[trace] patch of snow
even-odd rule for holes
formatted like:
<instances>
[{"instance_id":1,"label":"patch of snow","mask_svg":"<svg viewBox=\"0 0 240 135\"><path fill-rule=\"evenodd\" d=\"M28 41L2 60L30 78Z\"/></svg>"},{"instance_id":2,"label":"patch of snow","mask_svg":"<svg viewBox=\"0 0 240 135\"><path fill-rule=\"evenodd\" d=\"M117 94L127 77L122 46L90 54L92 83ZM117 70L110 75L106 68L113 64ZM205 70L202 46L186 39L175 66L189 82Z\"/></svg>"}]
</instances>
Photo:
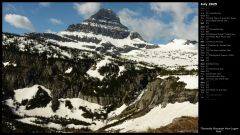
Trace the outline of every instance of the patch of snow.
<instances>
[{"instance_id":1,"label":"patch of snow","mask_svg":"<svg viewBox=\"0 0 240 135\"><path fill-rule=\"evenodd\" d=\"M33 120L34 121L38 119L34 117L29 117L25 118L17 119L18 121L29 124L33 125L34 124Z\"/></svg>"},{"instance_id":2,"label":"patch of snow","mask_svg":"<svg viewBox=\"0 0 240 135\"><path fill-rule=\"evenodd\" d=\"M16 67L17 65L17 64L9 62L3 62L4 67L12 65L12 66Z\"/></svg>"},{"instance_id":3,"label":"patch of snow","mask_svg":"<svg viewBox=\"0 0 240 135\"><path fill-rule=\"evenodd\" d=\"M186 87L188 89L198 89L198 76L196 75L178 75L179 79L180 77L179 81L182 81L186 83L187 84Z\"/></svg>"},{"instance_id":4,"label":"patch of snow","mask_svg":"<svg viewBox=\"0 0 240 135\"><path fill-rule=\"evenodd\" d=\"M195 45L189 44L191 45L185 45L183 44L187 41L185 40L176 40L175 42L171 42L165 45L159 45L159 48L149 49L144 48L137 50L133 50L126 53L122 53L121 56L122 58L134 60L140 62L144 62L162 67L171 68L175 68L181 66L185 66L186 69L196 69L196 68L198 64L198 50L197 50Z\"/></svg>"},{"instance_id":5,"label":"patch of snow","mask_svg":"<svg viewBox=\"0 0 240 135\"><path fill-rule=\"evenodd\" d=\"M10 62L3 62L4 67L10 65Z\"/></svg>"},{"instance_id":6,"label":"patch of snow","mask_svg":"<svg viewBox=\"0 0 240 135\"><path fill-rule=\"evenodd\" d=\"M165 79L169 77L171 75L167 76L168 75L164 76L159 75L159 76L156 77L158 78Z\"/></svg>"},{"instance_id":7,"label":"patch of snow","mask_svg":"<svg viewBox=\"0 0 240 135\"><path fill-rule=\"evenodd\" d=\"M90 67L92 68L88 70L87 73L88 75L92 77L99 78L101 80L105 77L101 75L100 74L98 71L99 69L109 63L110 63L112 62L108 59L111 57L107 56L106 56L104 60L99 61L96 66L96 69L92 69L95 67Z\"/></svg>"},{"instance_id":8,"label":"patch of snow","mask_svg":"<svg viewBox=\"0 0 240 135\"><path fill-rule=\"evenodd\" d=\"M125 67L126 66L119 66L119 71L118 75L119 77L122 73L123 72L126 70Z\"/></svg>"},{"instance_id":9,"label":"patch of snow","mask_svg":"<svg viewBox=\"0 0 240 135\"><path fill-rule=\"evenodd\" d=\"M148 128L158 128L162 126L166 126L168 124L172 123L173 119L183 116L199 117L198 116L198 103L194 104L191 104L188 100L187 102L177 103L172 104L170 103L164 108L160 107L162 106L160 105L156 107L151 110L146 115L133 119L128 120L118 125L109 128L106 130L120 130L120 132L126 132L130 131L141 132L147 131Z\"/></svg>"},{"instance_id":10,"label":"patch of snow","mask_svg":"<svg viewBox=\"0 0 240 135\"><path fill-rule=\"evenodd\" d=\"M145 91L147 91L147 89L143 89L145 90L142 90L140 94L138 96L129 106L130 106L136 103L136 102L140 100Z\"/></svg>"},{"instance_id":11,"label":"patch of snow","mask_svg":"<svg viewBox=\"0 0 240 135\"><path fill-rule=\"evenodd\" d=\"M46 127L53 128L58 129L56 130L61 130L62 128L63 127L59 124L54 123L50 122L49 122Z\"/></svg>"},{"instance_id":12,"label":"patch of snow","mask_svg":"<svg viewBox=\"0 0 240 135\"><path fill-rule=\"evenodd\" d=\"M112 111L108 114L108 118L111 118L116 116L122 113L122 111L124 111L127 107L127 105L123 104L121 107L117 108L113 111Z\"/></svg>"},{"instance_id":13,"label":"patch of snow","mask_svg":"<svg viewBox=\"0 0 240 135\"><path fill-rule=\"evenodd\" d=\"M15 93L14 97L17 102L21 103L22 101L23 100L28 99L28 100L33 98L36 94L38 90L38 88L39 86L49 94L49 96L51 96L50 93L51 93L50 90L49 90L42 86L38 85L34 85L34 86L26 88L20 89L15 90L14 93Z\"/></svg>"},{"instance_id":14,"label":"patch of snow","mask_svg":"<svg viewBox=\"0 0 240 135\"><path fill-rule=\"evenodd\" d=\"M192 65L194 66L186 66L185 69L187 70L198 69L198 66L196 65Z\"/></svg>"},{"instance_id":15,"label":"patch of snow","mask_svg":"<svg viewBox=\"0 0 240 135\"><path fill-rule=\"evenodd\" d=\"M69 128L79 129L84 128L88 128L94 131L97 130L102 127L106 125L107 124L103 121L94 121L95 124L94 124L87 126L81 125L69 124L65 126Z\"/></svg>"},{"instance_id":16,"label":"patch of snow","mask_svg":"<svg viewBox=\"0 0 240 135\"><path fill-rule=\"evenodd\" d=\"M64 72L68 74L69 73L71 73L73 68L71 67L70 67Z\"/></svg>"},{"instance_id":17,"label":"patch of snow","mask_svg":"<svg viewBox=\"0 0 240 135\"><path fill-rule=\"evenodd\" d=\"M65 126L68 128L70 128L79 129L89 127L87 126L81 125L69 124Z\"/></svg>"},{"instance_id":18,"label":"patch of snow","mask_svg":"<svg viewBox=\"0 0 240 135\"><path fill-rule=\"evenodd\" d=\"M73 48L83 50L94 51L94 49L88 48L83 46L89 46L87 45L92 46L99 46L99 45L94 43L80 42L63 42L55 40L49 39L46 40L52 42L59 44L58 45L70 48Z\"/></svg>"}]
</instances>

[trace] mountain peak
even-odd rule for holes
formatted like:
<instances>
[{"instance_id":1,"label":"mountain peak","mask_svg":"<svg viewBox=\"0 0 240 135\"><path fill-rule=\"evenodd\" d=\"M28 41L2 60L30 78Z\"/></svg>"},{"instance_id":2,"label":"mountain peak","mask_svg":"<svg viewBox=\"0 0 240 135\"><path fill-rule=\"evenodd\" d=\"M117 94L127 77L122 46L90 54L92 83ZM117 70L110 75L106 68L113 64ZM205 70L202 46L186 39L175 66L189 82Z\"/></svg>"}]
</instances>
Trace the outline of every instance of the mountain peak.
<instances>
[{"instance_id":1,"label":"mountain peak","mask_svg":"<svg viewBox=\"0 0 240 135\"><path fill-rule=\"evenodd\" d=\"M120 19L117 15L113 10L109 9L102 8L96 13L90 17L79 24L73 24L68 27L66 31L75 32L94 33L92 34L107 36L117 39L122 39L126 38L130 35L131 40L132 39L137 38L145 42L145 41L141 36L140 34L136 32L132 32L132 34L129 33L131 33L127 27L122 24L121 25Z\"/></svg>"},{"instance_id":2,"label":"mountain peak","mask_svg":"<svg viewBox=\"0 0 240 135\"><path fill-rule=\"evenodd\" d=\"M113 22L120 23L120 21L119 17L117 17L116 13L114 13L111 9L107 9L103 8L99 10L96 14L92 15L89 19L102 20L109 21Z\"/></svg>"},{"instance_id":3,"label":"mountain peak","mask_svg":"<svg viewBox=\"0 0 240 135\"><path fill-rule=\"evenodd\" d=\"M120 18L116 15L118 14L114 13L111 9L105 9L103 8L89 18L83 21L82 23L78 24L73 24L68 27L66 31L73 31L89 33L100 34L105 36L109 36L113 38L122 39L127 37L130 33L127 27L122 24L121 25Z\"/></svg>"}]
</instances>

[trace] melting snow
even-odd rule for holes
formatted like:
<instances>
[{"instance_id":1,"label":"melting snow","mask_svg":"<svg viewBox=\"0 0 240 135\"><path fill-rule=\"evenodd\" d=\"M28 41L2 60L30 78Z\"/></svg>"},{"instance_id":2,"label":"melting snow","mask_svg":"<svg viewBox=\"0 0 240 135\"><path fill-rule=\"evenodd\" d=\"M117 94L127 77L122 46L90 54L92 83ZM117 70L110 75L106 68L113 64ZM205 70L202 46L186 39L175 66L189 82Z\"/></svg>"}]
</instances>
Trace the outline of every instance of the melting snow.
<instances>
[{"instance_id":1,"label":"melting snow","mask_svg":"<svg viewBox=\"0 0 240 135\"><path fill-rule=\"evenodd\" d=\"M182 81L186 83L187 84L186 87L188 89L198 89L198 76L194 75L179 75L178 77L180 78L179 81Z\"/></svg>"},{"instance_id":2,"label":"melting snow","mask_svg":"<svg viewBox=\"0 0 240 135\"><path fill-rule=\"evenodd\" d=\"M125 67L126 66L119 66L119 71L118 76L120 76L122 72L126 70Z\"/></svg>"},{"instance_id":3,"label":"melting snow","mask_svg":"<svg viewBox=\"0 0 240 135\"><path fill-rule=\"evenodd\" d=\"M34 124L36 125L33 121L37 119L32 116L34 116L51 117L56 115L67 119L71 118L83 121L90 123L94 122L93 121L92 119L83 117L82 114L85 112L79 108L81 105L92 112L98 111L102 111L104 112L103 106L102 106L98 104L89 102L85 100L83 100L79 98L63 98L65 99L60 98L59 101L60 102L59 109L55 112L53 112L51 107L52 103L50 102L46 107L36 108L28 110L25 109L25 106L20 105L15 113L21 116L26 116L24 115L31 116L31 117L26 118L18 120L25 123ZM26 88L14 90L15 93L14 98L16 100L10 99L6 100L6 104L11 107L16 109L15 102L21 103L23 99L29 99L33 98L36 94L40 85L34 85L34 86ZM104 121L94 121L96 125L87 126L93 130L95 130L103 126L104 126ZM52 127L57 129L61 129L62 127L58 124L52 123L48 123L50 124L46 126ZM70 101L73 107L71 110L67 107L66 108L65 103L66 99ZM50 95L50 91L44 87L42 85L41 87ZM82 126L75 125L77 126L75 127L81 128Z\"/></svg>"},{"instance_id":4,"label":"melting snow","mask_svg":"<svg viewBox=\"0 0 240 135\"><path fill-rule=\"evenodd\" d=\"M115 45L116 46L121 48L125 46L123 45L128 45L134 47L133 43L134 44L140 44L142 43L149 44L144 41L140 40L132 40L129 35L127 38L121 39L115 39L108 36L98 35L91 33L78 32L74 32L62 31L63 32L59 32L58 35L72 35L82 37L86 36L91 38L94 37L98 39L99 39L103 40L98 44L109 42ZM79 46L75 45L70 45L70 47L73 47L76 48L81 46L78 45L82 45L80 44L84 45L89 43L81 42L77 42L79 43L75 43ZM64 42L60 44L63 44L61 45L67 46L69 45L64 45ZM94 44L97 46L100 46L96 44ZM92 42L91 44L93 44Z\"/></svg>"},{"instance_id":5,"label":"melting snow","mask_svg":"<svg viewBox=\"0 0 240 135\"><path fill-rule=\"evenodd\" d=\"M59 124L54 123L50 122L49 122L46 127L54 128L58 130L61 130L62 128L63 127Z\"/></svg>"},{"instance_id":6,"label":"melting snow","mask_svg":"<svg viewBox=\"0 0 240 135\"><path fill-rule=\"evenodd\" d=\"M46 89L45 87L38 85L34 85L34 86L26 88L20 89L18 89L14 91L15 93L15 95L14 96L16 101L20 103L21 103L22 100L28 99L28 100L33 98L36 94L38 90L38 88L39 86L49 94L50 97L50 90Z\"/></svg>"},{"instance_id":7,"label":"melting snow","mask_svg":"<svg viewBox=\"0 0 240 135\"><path fill-rule=\"evenodd\" d=\"M144 116L129 120L124 122L119 125L109 128L108 130L114 129L115 130L120 129L121 132L134 131L145 131L149 128L158 128L165 125L171 123L173 119L178 117L185 116L189 116L198 117L198 104L192 104L189 102L184 102L182 103L168 104L165 108L161 108L161 105L154 108ZM83 110L79 109L79 105L85 107L93 112L103 110L103 106L83 100L79 98L68 98L64 99L59 99L60 103L59 109L55 112L52 111L51 106L51 102L45 107L39 108L35 108L30 110L26 110L24 106L19 106L18 110L14 112L22 117L26 115L31 117L20 119L18 121L31 124L35 124L33 121L37 119L32 116L51 117L55 115L65 118L69 119L70 118L76 119L90 123L94 122L95 123L87 127L93 130L97 130L107 124L105 120L95 120L83 117L82 114L84 113ZM16 109L15 102L20 102L24 99L29 99L33 97L36 93L39 85L35 85L28 88L19 89L15 90L15 96L14 96L16 100L10 99L6 100L6 104L11 107ZM116 109L108 114L108 118L110 118L120 114L128 107L124 103L122 106ZM48 126L57 129L62 129L61 125L54 123L48 123L47 127ZM67 107L66 108L65 104L66 99L70 101L73 107L71 110ZM65 127L83 128L83 125L78 125L70 124ZM41 87L45 90L50 94L49 90L42 86ZM137 99L140 98L144 91L143 90Z\"/></svg>"},{"instance_id":8,"label":"melting snow","mask_svg":"<svg viewBox=\"0 0 240 135\"><path fill-rule=\"evenodd\" d=\"M122 113L122 111L124 111L127 107L127 105L123 104L122 106L118 108L113 111L112 111L108 114L108 118L114 117Z\"/></svg>"},{"instance_id":9,"label":"melting snow","mask_svg":"<svg viewBox=\"0 0 240 135\"><path fill-rule=\"evenodd\" d=\"M101 73L98 72L98 68L99 69L109 63L110 63L112 62L108 59L111 57L107 56L106 56L104 60L99 61L96 66L96 69L92 69L95 67L93 67L87 71L87 73L88 75L93 77L98 78L101 80L105 77L99 74Z\"/></svg>"},{"instance_id":10,"label":"melting snow","mask_svg":"<svg viewBox=\"0 0 240 135\"><path fill-rule=\"evenodd\" d=\"M133 105L134 104L141 99L141 98L145 91L147 91L147 89L143 89L145 90L142 90L140 94L138 96L135 101L132 102L129 106Z\"/></svg>"},{"instance_id":11,"label":"melting snow","mask_svg":"<svg viewBox=\"0 0 240 135\"><path fill-rule=\"evenodd\" d=\"M32 124L33 122L34 121L38 118L32 117L28 117L26 118L19 119L17 120L25 123Z\"/></svg>"},{"instance_id":12,"label":"melting snow","mask_svg":"<svg viewBox=\"0 0 240 135\"><path fill-rule=\"evenodd\" d=\"M70 67L64 72L67 73L71 73L72 71L72 67Z\"/></svg>"},{"instance_id":13,"label":"melting snow","mask_svg":"<svg viewBox=\"0 0 240 135\"><path fill-rule=\"evenodd\" d=\"M198 76L196 75L170 75L173 76L181 78L177 81L181 81L186 83L187 84L185 88L190 89L198 89ZM158 78L164 79L170 76L158 76Z\"/></svg>"},{"instance_id":14,"label":"melting snow","mask_svg":"<svg viewBox=\"0 0 240 135\"><path fill-rule=\"evenodd\" d=\"M4 67L12 65L12 66L16 67L17 65L18 64L7 62L3 62Z\"/></svg>"},{"instance_id":15,"label":"melting snow","mask_svg":"<svg viewBox=\"0 0 240 135\"><path fill-rule=\"evenodd\" d=\"M186 66L187 69L195 69L198 64L198 50L197 50L195 45L189 44L191 45L185 45L183 44L187 41L185 40L184 40L178 39L180 40L175 40L165 45L159 45L159 48L151 49L145 49L145 48L138 50L133 50L129 52L125 53L122 53L122 57L128 59L135 60L139 62L141 61L160 66L162 67L173 68L180 66Z\"/></svg>"},{"instance_id":16,"label":"melting snow","mask_svg":"<svg viewBox=\"0 0 240 135\"><path fill-rule=\"evenodd\" d=\"M198 103L194 104L191 104L191 103L187 101L188 102L177 103L171 104L171 103L166 106L165 108L161 108L161 105L158 106L154 108L149 112L145 115L137 118L128 120L119 125L112 127L106 130L120 130L120 132L124 132L133 131L140 132L147 131L148 128L158 128L166 125L172 123L173 119L176 118L183 116L188 116L197 117L198 115Z\"/></svg>"}]
</instances>

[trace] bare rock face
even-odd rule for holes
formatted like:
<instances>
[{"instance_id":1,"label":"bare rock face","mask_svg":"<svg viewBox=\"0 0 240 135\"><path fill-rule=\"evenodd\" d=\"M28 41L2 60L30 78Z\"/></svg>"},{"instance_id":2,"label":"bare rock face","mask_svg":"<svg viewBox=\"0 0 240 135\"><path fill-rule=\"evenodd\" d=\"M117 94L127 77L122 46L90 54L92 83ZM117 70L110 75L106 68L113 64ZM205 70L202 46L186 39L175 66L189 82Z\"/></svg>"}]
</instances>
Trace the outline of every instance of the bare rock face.
<instances>
[{"instance_id":1,"label":"bare rock face","mask_svg":"<svg viewBox=\"0 0 240 135\"><path fill-rule=\"evenodd\" d=\"M198 89L192 90L185 89L185 85L187 85L183 82L177 82L179 78L178 78L171 76L163 80L159 78L152 82L148 84L147 89L147 90L143 95L139 102L137 103L136 107L140 109L140 110L145 108L147 107L151 108L156 106L156 105L160 104L164 107L167 105L165 104L179 102L189 101L192 103L196 103L198 100Z\"/></svg>"},{"instance_id":2,"label":"bare rock face","mask_svg":"<svg viewBox=\"0 0 240 135\"><path fill-rule=\"evenodd\" d=\"M194 40L188 40L183 44L186 45L193 44L197 44L198 42Z\"/></svg>"},{"instance_id":3,"label":"bare rock face","mask_svg":"<svg viewBox=\"0 0 240 135\"><path fill-rule=\"evenodd\" d=\"M143 41L145 41L141 36L140 34L136 32L132 32L130 35L130 38L133 39L137 38Z\"/></svg>"},{"instance_id":4,"label":"bare rock face","mask_svg":"<svg viewBox=\"0 0 240 135\"><path fill-rule=\"evenodd\" d=\"M175 118L172 123L162 127L155 129L149 129L148 132L155 133L185 133L183 132L192 133L198 133L198 117L178 117L180 118Z\"/></svg>"},{"instance_id":5,"label":"bare rock face","mask_svg":"<svg viewBox=\"0 0 240 135\"><path fill-rule=\"evenodd\" d=\"M187 89L185 88L186 84L183 82L178 82L179 78L173 77L175 76L170 76L170 77L163 79L158 78L153 81L149 82L141 98L135 103L131 105L125 110L123 112L119 117L123 117L129 114L133 113L132 118L134 117L138 117L142 115L143 115L156 106L161 104L163 108L164 107L169 103L171 103L189 101L192 103L194 103L198 102L198 90L196 89Z\"/></svg>"}]
</instances>

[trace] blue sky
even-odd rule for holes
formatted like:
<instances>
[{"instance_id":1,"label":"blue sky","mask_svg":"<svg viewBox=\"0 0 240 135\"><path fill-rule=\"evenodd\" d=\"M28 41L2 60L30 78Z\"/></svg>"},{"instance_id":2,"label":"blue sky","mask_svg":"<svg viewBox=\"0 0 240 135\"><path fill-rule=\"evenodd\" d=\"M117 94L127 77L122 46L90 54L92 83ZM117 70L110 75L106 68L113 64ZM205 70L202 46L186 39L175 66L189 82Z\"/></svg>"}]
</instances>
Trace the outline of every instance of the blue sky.
<instances>
[{"instance_id":1,"label":"blue sky","mask_svg":"<svg viewBox=\"0 0 240 135\"><path fill-rule=\"evenodd\" d=\"M3 32L9 32L21 34L34 31L37 32L47 32L51 31L56 32L64 30L71 24L79 23L90 16L96 12L101 8L108 8L112 9L116 13L117 13L121 20L121 22L131 30L139 32L147 41L158 44L165 43L174 38L181 38L194 40L198 40L198 7L197 3L146 3L133 3L135 2L127 3L116 3L112 2L110 3L106 2L102 3L74 3L70 2L58 3L52 2L54 3L22 2L3 2L2 9L2 18Z\"/></svg>"}]
</instances>

